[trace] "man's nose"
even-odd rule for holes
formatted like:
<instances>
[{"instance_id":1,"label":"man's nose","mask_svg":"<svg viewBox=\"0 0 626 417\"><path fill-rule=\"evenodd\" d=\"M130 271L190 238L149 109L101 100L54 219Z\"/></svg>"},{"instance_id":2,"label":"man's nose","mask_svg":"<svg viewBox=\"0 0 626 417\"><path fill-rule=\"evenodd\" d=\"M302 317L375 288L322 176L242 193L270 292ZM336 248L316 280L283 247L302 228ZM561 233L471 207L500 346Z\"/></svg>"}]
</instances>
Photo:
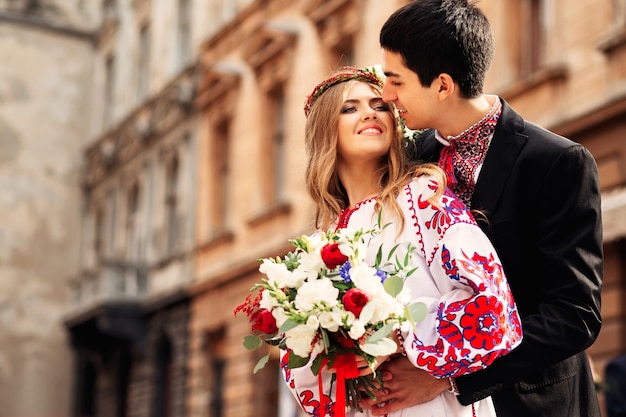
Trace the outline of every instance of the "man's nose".
<instances>
[{"instance_id":1,"label":"man's nose","mask_svg":"<svg viewBox=\"0 0 626 417\"><path fill-rule=\"evenodd\" d=\"M391 102L396 101L397 97L395 93L395 89L387 82L385 82L383 86L382 93L382 97L385 102Z\"/></svg>"}]
</instances>

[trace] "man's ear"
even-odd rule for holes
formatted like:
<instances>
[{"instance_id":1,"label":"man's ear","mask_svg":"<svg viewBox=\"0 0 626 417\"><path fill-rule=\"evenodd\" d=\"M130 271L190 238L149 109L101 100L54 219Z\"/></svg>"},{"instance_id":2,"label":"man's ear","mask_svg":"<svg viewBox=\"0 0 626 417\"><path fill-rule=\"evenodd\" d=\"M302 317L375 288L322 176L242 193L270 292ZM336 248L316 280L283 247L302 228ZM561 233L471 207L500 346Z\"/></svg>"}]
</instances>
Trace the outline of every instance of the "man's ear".
<instances>
[{"instance_id":1,"label":"man's ear","mask_svg":"<svg viewBox=\"0 0 626 417\"><path fill-rule=\"evenodd\" d=\"M442 100L453 94L455 90L455 86L454 82L452 78L448 73L442 73L436 78L435 83L437 84L437 88L438 94Z\"/></svg>"}]
</instances>

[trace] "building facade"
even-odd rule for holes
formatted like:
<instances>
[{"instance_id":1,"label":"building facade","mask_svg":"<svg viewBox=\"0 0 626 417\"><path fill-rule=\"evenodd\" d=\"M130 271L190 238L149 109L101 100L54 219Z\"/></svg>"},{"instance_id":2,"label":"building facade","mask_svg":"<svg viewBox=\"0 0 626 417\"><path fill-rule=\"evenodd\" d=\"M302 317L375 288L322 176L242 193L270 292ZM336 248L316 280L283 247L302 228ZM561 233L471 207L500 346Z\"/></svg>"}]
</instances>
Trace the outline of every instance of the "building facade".
<instances>
[{"instance_id":1,"label":"building facade","mask_svg":"<svg viewBox=\"0 0 626 417\"><path fill-rule=\"evenodd\" d=\"M66 332L62 322L67 302L67 277L77 274L79 261L80 200L79 183L82 154L90 128L90 116L83 111L90 106L93 98L88 87L94 66L93 53L93 36L97 21L97 12L90 2L66 1L15 1L1 0L0 5L0 349L0 416L68 416L70 411L72 361Z\"/></svg>"},{"instance_id":2,"label":"building facade","mask_svg":"<svg viewBox=\"0 0 626 417\"><path fill-rule=\"evenodd\" d=\"M349 0L313 1L300 2L280 1L254 2L221 31L210 37L203 46L202 59L209 74L199 90L199 104L206 126L199 137L202 159L198 192L197 257L191 300L189 411L192 416L212 417L217 416L290 415L289 405L271 382L280 379L275 362L254 376L250 373L260 354L246 351L240 342L249 329L245 319L233 319L231 313L236 304L242 301L252 284L260 279L255 259L287 252L287 238L311 231L312 211L303 185L303 99L317 82L338 65L370 65L379 62L378 33L387 16L406 1L381 2ZM625 293L624 237L626 233L624 197L625 190L626 57L625 28L626 11L624 0L591 1L535 0L481 1L480 6L492 22L497 44L495 58L486 83L486 92L499 94L528 119L587 146L597 159L601 178L605 232L606 270L603 309L604 326L598 340L588 351L601 380L606 362L626 351L623 308ZM259 398L271 398L273 404L259 404Z\"/></svg>"},{"instance_id":3,"label":"building facade","mask_svg":"<svg viewBox=\"0 0 626 417\"><path fill-rule=\"evenodd\" d=\"M94 41L93 101L87 109L91 113L92 129L84 154L81 182L82 201L79 272L69 281L70 298L64 321L70 339L74 362L71 416L186 416L190 309L188 289L194 278L195 222L199 115L193 103L200 73L197 50L210 31L208 3L203 1L104 0L99 2L99 22ZM227 10L215 9L221 14Z\"/></svg>"},{"instance_id":4,"label":"building facade","mask_svg":"<svg viewBox=\"0 0 626 417\"><path fill-rule=\"evenodd\" d=\"M151 417L294 417L294 400L283 389L275 352L265 369L253 375L252 369L263 352L245 350L241 342L249 327L245 319L232 314L259 276L257 258L282 255L290 249L287 239L312 231L313 209L304 185L304 99L318 81L339 65L368 66L380 62L379 29L389 15L408 0L200 0L0 1L0 51L3 55L0 82L0 179L6 192L0 198L0 402L0 416ZM588 146L598 162L603 196L605 267L601 335L589 351L600 378L607 362L626 351L626 161L626 0L482 0L479 4L492 23L496 39L496 55L486 83L486 92L499 94L527 119Z\"/></svg>"}]
</instances>

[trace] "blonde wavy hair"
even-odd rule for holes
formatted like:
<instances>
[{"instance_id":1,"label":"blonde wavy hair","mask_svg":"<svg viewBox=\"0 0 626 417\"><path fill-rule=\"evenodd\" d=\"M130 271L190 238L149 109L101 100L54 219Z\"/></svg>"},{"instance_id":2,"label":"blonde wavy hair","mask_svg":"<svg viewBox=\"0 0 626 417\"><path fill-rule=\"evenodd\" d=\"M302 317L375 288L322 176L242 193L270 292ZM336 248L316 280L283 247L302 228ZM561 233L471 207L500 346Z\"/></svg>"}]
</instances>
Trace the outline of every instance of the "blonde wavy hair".
<instances>
[{"instance_id":1,"label":"blonde wavy hair","mask_svg":"<svg viewBox=\"0 0 626 417\"><path fill-rule=\"evenodd\" d=\"M357 82L366 82L377 95L381 96L382 92L379 86L362 79L352 79L333 85L327 89L313 102L305 124L305 147L308 158L305 177L308 190L316 205L315 228L327 231L336 221L341 212L349 206L347 194L337 174L337 158L338 126L341 108L350 88ZM383 216L387 220L389 210L394 218L400 221L400 230L404 229L404 218L397 201L400 192L414 176L431 175L437 182L439 187L429 201L437 202L445 190L446 180L444 172L435 164L425 164L410 166L405 151L405 141L399 121L395 113L395 109L391 103L389 111L396 122L396 138L392 142L389 152L381 160L378 168L380 193L376 201L375 210L379 214L383 207L387 208Z\"/></svg>"}]
</instances>

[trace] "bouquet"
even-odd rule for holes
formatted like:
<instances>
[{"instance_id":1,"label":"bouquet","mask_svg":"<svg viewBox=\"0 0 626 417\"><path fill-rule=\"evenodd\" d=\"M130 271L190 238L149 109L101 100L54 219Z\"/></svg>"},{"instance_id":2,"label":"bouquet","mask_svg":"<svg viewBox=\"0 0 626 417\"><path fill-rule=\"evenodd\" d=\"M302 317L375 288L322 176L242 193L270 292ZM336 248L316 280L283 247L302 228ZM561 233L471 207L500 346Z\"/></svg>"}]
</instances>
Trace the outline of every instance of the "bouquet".
<instances>
[{"instance_id":1,"label":"bouquet","mask_svg":"<svg viewBox=\"0 0 626 417\"><path fill-rule=\"evenodd\" d=\"M413 248L409 244L405 255L401 257L395 255L399 245L394 246L386 255L379 246L373 266L365 263L366 252L372 238L382 231L380 216L377 226L370 230L356 230L344 229L307 235L289 241L296 249L283 257L260 259L260 272L266 276L261 282L253 286L246 300L235 309L235 313L246 313L253 333L244 338L244 346L251 350L259 348L265 343L289 351L287 368L297 368L306 365L312 358L311 371L321 379L320 371L324 366L335 369L332 380L336 384L336 405L335 416L345 415L345 407L360 409L358 405L362 392L373 397L375 378L380 386L383 382L377 372L366 376L359 376L355 357L362 356L373 370L378 356L387 356L397 351L397 345L390 335L392 331L414 325L426 315L426 307L422 302L409 305L410 293L403 281L418 269L411 266L410 257ZM269 353L254 366L255 373L268 362Z\"/></svg>"}]
</instances>

